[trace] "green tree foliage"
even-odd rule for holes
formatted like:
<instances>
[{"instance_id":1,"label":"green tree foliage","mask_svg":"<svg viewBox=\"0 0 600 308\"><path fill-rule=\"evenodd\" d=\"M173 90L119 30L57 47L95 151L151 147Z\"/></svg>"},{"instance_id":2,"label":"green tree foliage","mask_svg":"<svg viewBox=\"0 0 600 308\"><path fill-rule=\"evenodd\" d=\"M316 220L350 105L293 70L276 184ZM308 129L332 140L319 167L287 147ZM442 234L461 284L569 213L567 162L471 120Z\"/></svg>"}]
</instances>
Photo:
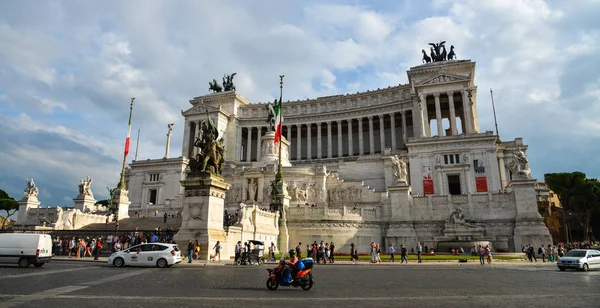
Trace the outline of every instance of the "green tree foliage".
<instances>
[{"instance_id":1,"label":"green tree foliage","mask_svg":"<svg viewBox=\"0 0 600 308\"><path fill-rule=\"evenodd\" d=\"M10 217L15 214L19 207L19 203L8 195L5 191L1 190L0 191L0 210L5 211L6 211L6 215L1 227L3 230L5 226L5 225Z\"/></svg>"},{"instance_id":2,"label":"green tree foliage","mask_svg":"<svg viewBox=\"0 0 600 308\"><path fill-rule=\"evenodd\" d=\"M589 227L592 213L600 211L600 183L595 179L587 179L585 174L581 172L571 172L569 173L555 173L545 174L544 178L547 185L558 197L561 203L563 210L562 221L562 225L566 227L566 212L575 212L581 214L584 219L586 241L589 240ZM567 230L565 227L563 235L567 240Z\"/></svg>"}]
</instances>

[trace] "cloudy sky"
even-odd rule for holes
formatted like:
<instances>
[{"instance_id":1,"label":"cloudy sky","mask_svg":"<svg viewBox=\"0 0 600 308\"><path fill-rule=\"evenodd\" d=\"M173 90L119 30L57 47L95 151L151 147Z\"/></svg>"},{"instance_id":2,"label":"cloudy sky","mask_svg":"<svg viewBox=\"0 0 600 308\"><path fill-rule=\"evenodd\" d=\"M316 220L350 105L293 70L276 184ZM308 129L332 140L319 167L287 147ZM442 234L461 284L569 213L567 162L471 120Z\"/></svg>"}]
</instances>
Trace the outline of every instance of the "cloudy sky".
<instances>
[{"instance_id":1,"label":"cloudy sky","mask_svg":"<svg viewBox=\"0 0 600 308\"><path fill-rule=\"evenodd\" d=\"M476 79L481 130L494 130L489 91L493 87L502 140L521 136L530 147L529 154L534 176L543 180L543 173L579 170L591 177L600 177L600 77L600 31L597 17L600 13L600 0L558 1L465 0L461 1L266 1L62 1L0 1L0 187L16 198L21 198L26 178L33 177L38 185L43 205L72 205L79 179L89 175L96 179L92 187L98 200L107 196L105 186L115 186L119 177L130 97L135 97L132 137L141 129L139 159L163 157L167 122L175 122L172 156L180 155L183 120L179 110L189 108L188 99L207 93L207 81L235 71L238 92L253 102L269 101L278 94L278 75L285 73L285 98L292 100L381 88L407 82L406 71L421 62L421 51L428 43L443 40L454 45L459 59L471 59L477 62Z\"/></svg>"}]
</instances>

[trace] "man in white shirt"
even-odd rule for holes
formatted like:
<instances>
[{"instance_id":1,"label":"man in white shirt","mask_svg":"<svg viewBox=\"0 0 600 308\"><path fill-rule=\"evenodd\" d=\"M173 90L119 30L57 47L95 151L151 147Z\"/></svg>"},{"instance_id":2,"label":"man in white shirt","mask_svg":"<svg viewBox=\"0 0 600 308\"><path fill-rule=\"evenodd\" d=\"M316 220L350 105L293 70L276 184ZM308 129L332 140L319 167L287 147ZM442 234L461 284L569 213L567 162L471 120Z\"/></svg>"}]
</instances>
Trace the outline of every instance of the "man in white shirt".
<instances>
[{"instance_id":1,"label":"man in white shirt","mask_svg":"<svg viewBox=\"0 0 600 308\"><path fill-rule=\"evenodd\" d=\"M396 250L395 252L395 250L393 244L389 247L388 251L391 257L390 260L391 262L395 262L394 258Z\"/></svg>"}]
</instances>

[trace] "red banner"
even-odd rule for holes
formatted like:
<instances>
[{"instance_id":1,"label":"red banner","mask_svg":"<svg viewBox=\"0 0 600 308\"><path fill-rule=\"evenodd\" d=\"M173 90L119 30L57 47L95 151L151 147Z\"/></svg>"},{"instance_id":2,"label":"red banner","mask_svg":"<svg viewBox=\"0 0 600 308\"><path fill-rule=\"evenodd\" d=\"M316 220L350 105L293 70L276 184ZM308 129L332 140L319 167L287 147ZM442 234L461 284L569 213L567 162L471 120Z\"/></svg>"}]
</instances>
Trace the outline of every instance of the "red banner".
<instances>
[{"instance_id":1,"label":"red banner","mask_svg":"<svg viewBox=\"0 0 600 308\"><path fill-rule=\"evenodd\" d=\"M479 192L486 192L488 191L487 178L485 177L477 177L475 178L476 182L476 191Z\"/></svg>"},{"instance_id":2,"label":"red banner","mask_svg":"<svg viewBox=\"0 0 600 308\"><path fill-rule=\"evenodd\" d=\"M425 195L434 194L434 189L433 180L423 180L424 193Z\"/></svg>"}]
</instances>

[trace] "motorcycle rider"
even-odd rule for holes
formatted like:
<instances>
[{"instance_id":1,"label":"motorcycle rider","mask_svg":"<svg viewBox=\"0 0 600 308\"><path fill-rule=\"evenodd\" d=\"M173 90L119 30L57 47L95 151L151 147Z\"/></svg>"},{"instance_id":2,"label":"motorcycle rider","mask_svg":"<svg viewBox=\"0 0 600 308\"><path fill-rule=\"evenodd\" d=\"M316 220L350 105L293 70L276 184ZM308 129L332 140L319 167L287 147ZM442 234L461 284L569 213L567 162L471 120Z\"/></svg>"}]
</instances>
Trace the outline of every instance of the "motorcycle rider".
<instances>
[{"instance_id":1,"label":"motorcycle rider","mask_svg":"<svg viewBox=\"0 0 600 308\"><path fill-rule=\"evenodd\" d=\"M287 275L291 275L292 279L290 281L291 284L297 272L296 268L299 261L297 257L296 256L296 251L292 248L289 252L290 260L286 262L286 269L285 267L282 274Z\"/></svg>"}]
</instances>

